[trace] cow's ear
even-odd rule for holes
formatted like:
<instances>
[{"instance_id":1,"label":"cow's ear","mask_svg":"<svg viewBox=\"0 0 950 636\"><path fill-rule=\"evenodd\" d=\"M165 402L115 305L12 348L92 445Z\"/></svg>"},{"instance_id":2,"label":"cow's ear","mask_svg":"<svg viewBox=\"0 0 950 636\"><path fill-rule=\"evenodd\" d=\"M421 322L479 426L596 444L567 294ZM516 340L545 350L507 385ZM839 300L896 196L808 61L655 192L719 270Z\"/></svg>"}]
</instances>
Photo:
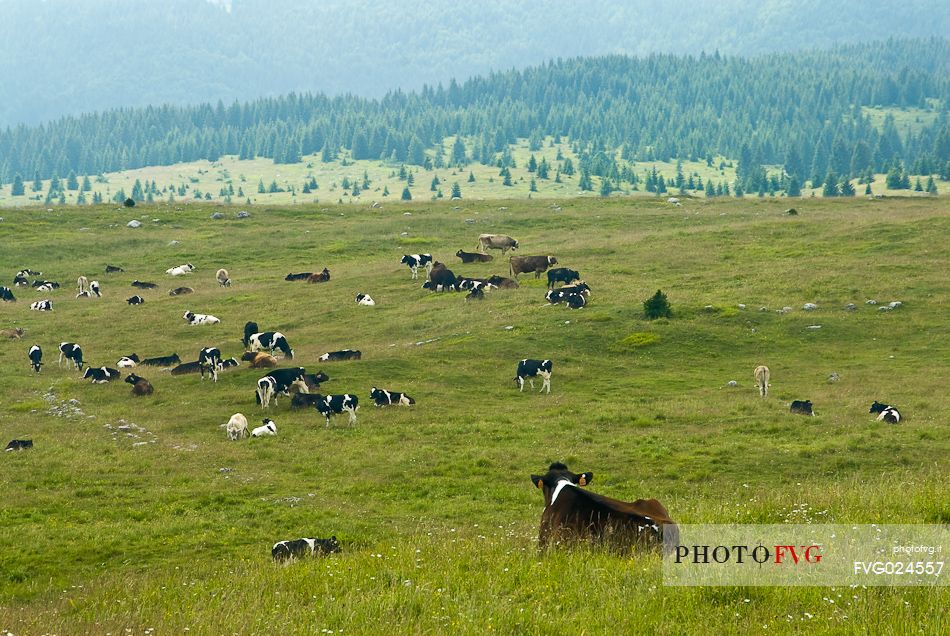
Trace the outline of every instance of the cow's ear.
<instances>
[{"instance_id":1,"label":"cow's ear","mask_svg":"<svg viewBox=\"0 0 950 636\"><path fill-rule=\"evenodd\" d=\"M531 475L530 478L533 484L539 489L543 489L543 480L541 476L535 475Z\"/></svg>"},{"instance_id":2,"label":"cow's ear","mask_svg":"<svg viewBox=\"0 0 950 636\"><path fill-rule=\"evenodd\" d=\"M578 482L577 482L579 486L586 486L592 481L593 477L593 472L586 472L579 475Z\"/></svg>"}]
</instances>

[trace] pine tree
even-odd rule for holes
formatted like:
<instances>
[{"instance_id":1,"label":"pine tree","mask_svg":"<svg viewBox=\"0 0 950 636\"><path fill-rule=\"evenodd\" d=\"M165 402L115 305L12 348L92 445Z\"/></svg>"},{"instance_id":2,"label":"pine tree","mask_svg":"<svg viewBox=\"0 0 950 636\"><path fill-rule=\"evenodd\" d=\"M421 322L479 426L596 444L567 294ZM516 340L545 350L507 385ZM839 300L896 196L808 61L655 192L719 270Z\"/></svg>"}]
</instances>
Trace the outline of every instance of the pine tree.
<instances>
[{"instance_id":1,"label":"pine tree","mask_svg":"<svg viewBox=\"0 0 950 636\"><path fill-rule=\"evenodd\" d=\"M563 166L560 171L565 175L569 176L573 176L575 172L572 160L569 158L565 158Z\"/></svg>"},{"instance_id":2,"label":"pine tree","mask_svg":"<svg viewBox=\"0 0 950 636\"><path fill-rule=\"evenodd\" d=\"M917 177L914 187L914 191L921 192L923 191L923 186L919 177Z\"/></svg>"},{"instance_id":3,"label":"pine tree","mask_svg":"<svg viewBox=\"0 0 950 636\"><path fill-rule=\"evenodd\" d=\"M451 193L451 197L454 199L461 199L461 190L460 186L458 182L454 182L452 186Z\"/></svg>"},{"instance_id":4,"label":"pine tree","mask_svg":"<svg viewBox=\"0 0 950 636\"><path fill-rule=\"evenodd\" d=\"M872 195L872 192L871 185L869 182L866 186L865 191L865 195Z\"/></svg>"},{"instance_id":5,"label":"pine tree","mask_svg":"<svg viewBox=\"0 0 950 636\"><path fill-rule=\"evenodd\" d=\"M67 190L74 191L79 190L79 185L78 180L74 171L70 170L67 177L66 186Z\"/></svg>"},{"instance_id":6,"label":"pine tree","mask_svg":"<svg viewBox=\"0 0 950 636\"><path fill-rule=\"evenodd\" d=\"M670 318L672 314L668 299L666 295L660 290L657 291L654 295L643 303L645 317L651 320L659 318Z\"/></svg>"},{"instance_id":7,"label":"pine tree","mask_svg":"<svg viewBox=\"0 0 950 636\"><path fill-rule=\"evenodd\" d=\"M12 186L11 191L11 196L23 196L25 193L24 184L22 176L20 173L16 173Z\"/></svg>"},{"instance_id":8,"label":"pine tree","mask_svg":"<svg viewBox=\"0 0 950 636\"><path fill-rule=\"evenodd\" d=\"M609 197L609 196L613 189L609 178L605 177L602 178L599 193L601 197Z\"/></svg>"},{"instance_id":9,"label":"pine tree","mask_svg":"<svg viewBox=\"0 0 950 636\"><path fill-rule=\"evenodd\" d=\"M581 191L592 191L593 189L592 181L589 174L586 170L582 170L580 178L578 184L578 186Z\"/></svg>"},{"instance_id":10,"label":"pine tree","mask_svg":"<svg viewBox=\"0 0 950 636\"><path fill-rule=\"evenodd\" d=\"M470 172L467 181L469 183L475 183L476 179L474 174L471 170Z\"/></svg>"},{"instance_id":11,"label":"pine tree","mask_svg":"<svg viewBox=\"0 0 950 636\"><path fill-rule=\"evenodd\" d=\"M85 193L81 190L80 190L77 197L76 204L79 205L84 205L88 202L86 200Z\"/></svg>"},{"instance_id":12,"label":"pine tree","mask_svg":"<svg viewBox=\"0 0 950 636\"><path fill-rule=\"evenodd\" d=\"M704 191L707 198L712 198L716 196L714 187L711 180L708 180L706 184L705 191Z\"/></svg>"},{"instance_id":13,"label":"pine tree","mask_svg":"<svg viewBox=\"0 0 950 636\"><path fill-rule=\"evenodd\" d=\"M441 182L436 174L433 178L430 185L430 191L431 191L435 192L438 188Z\"/></svg>"},{"instance_id":14,"label":"pine tree","mask_svg":"<svg viewBox=\"0 0 950 636\"><path fill-rule=\"evenodd\" d=\"M937 188L936 183L932 175L929 175L926 187L926 192L930 194L935 194L939 193Z\"/></svg>"},{"instance_id":15,"label":"pine tree","mask_svg":"<svg viewBox=\"0 0 950 636\"><path fill-rule=\"evenodd\" d=\"M82 192L89 192L92 190L91 185L91 183L88 176L84 176L84 179L83 179L81 188Z\"/></svg>"},{"instance_id":16,"label":"pine tree","mask_svg":"<svg viewBox=\"0 0 950 636\"><path fill-rule=\"evenodd\" d=\"M835 197L839 195L838 186L838 181L836 176L833 172L829 172L825 178L822 192L822 196L827 197Z\"/></svg>"},{"instance_id":17,"label":"pine tree","mask_svg":"<svg viewBox=\"0 0 950 636\"><path fill-rule=\"evenodd\" d=\"M801 197L801 186L798 179L797 175L791 175L788 180L786 188L786 192L787 196L792 197Z\"/></svg>"},{"instance_id":18,"label":"pine tree","mask_svg":"<svg viewBox=\"0 0 950 636\"><path fill-rule=\"evenodd\" d=\"M532 154L529 159L527 166L528 173L533 173L537 170L538 164L536 160L534 155Z\"/></svg>"},{"instance_id":19,"label":"pine tree","mask_svg":"<svg viewBox=\"0 0 950 636\"><path fill-rule=\"evenodd\" d=\"M838 185L838 189L841 196L846 197L855 197L855 191L853 186L850 181L847 177L843 177Z\"/></svg>"},{"instance_id":20,"label":"pine tree","mask_svg":"<svg viewBox=\"0 0 950 636\"><path fill-rule=\"evenodd\" d=\"M32 189L33 193L42 191L42 181L40 178L39 171L35 171L34 175L34 179L32 185Z\"/></svg>"},{"instance_id":21,"label":"pine tree","mask_svg":"<svg viewBox=\"0 0 950 636\"><path fill-rule=\"evenodd\" d=\"M464 142L461 139L460 135L456 135L451 152L451 164L454 166L459 166L467 164L467 160Z\"/></svg>"},{"instance_id":22,"label":"pine tree","mask_svg":"<svg viewBox=\"0 0 950 636\"><path fill-rule=\"evenodd\" d=\"M382 194L383 197L387 197L390 195L390 191L388 189L388 185L385 185Z\"/></svg>"},{"instance_id":23,"label":"pine tree","mask_svg":"<svg viewBox=\"0 0 950 636\"><path fill-rule=\"evenodd\" d=\"M262 177L259 181L258 188L258 194L262 194L266 192L265 188ZM182 194L180 190L179 192L179 196L183 196L183 192Z\"/></svg>"},{"instance_id":24,"label":"pine tree","mask_svg":"<svg viewBox=\"0 0 950 636\"><path fill-rule=\"evenodd\" d=\"M538 192L537 184L535 178L532 177L530 181L529 187L529 191L532 192Z\"/></svg>"},{"instance_id":25,"label":"pine tree","mask_svg":"<svg viewBox=\"0 0 950 636\"><path fill-rule=\"evenodd\" d=\"M513 186L511 175L510 171L506 168L503 172L504 172L504 176L503 180L502 185L510 187Z\"/></svg>"},{"instance_id":26,"label":"pine tree","mask_svg":"<svg viewBox=\"0 0 950 636\"><path fill-rule=\"evenodd\" d=\"M412 196L409 187L405 187L402 192L401 196L401 200L406 201L410 201L412 200Z\"/></svg>"},{"instance_id":27,"label":"pine tree","mask_svg":"<svg viewBox=\"0 0 950 636\"><path fill-rule=\"evenodd\" d=\"M415 179L413 174L410 170L407 174L406 179L407 185L410 187L414 185L414 183Z\"/></svg>"}]
</instances>

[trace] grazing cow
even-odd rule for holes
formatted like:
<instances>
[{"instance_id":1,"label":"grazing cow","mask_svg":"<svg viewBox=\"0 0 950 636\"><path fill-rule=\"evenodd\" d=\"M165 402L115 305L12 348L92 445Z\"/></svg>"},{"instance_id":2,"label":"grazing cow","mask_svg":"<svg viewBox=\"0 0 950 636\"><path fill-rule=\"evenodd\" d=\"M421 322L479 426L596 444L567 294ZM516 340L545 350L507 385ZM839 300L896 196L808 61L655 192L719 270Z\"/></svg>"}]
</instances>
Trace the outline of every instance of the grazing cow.
<instances>
[{"instance_id":1,"label":"grazing cow","mask_svg":"<svg viewBox=\"0 0 950 636\"><path fill-rule=\"evenodd\" d=\"M477 253L471 253L458 250L455 256L459 257L462 263L487 262L493 260L493 256L486 254L475 252Z\"/></svg>"},{"instance_id":2,"label":"grazing cow","mask_svg":"<svg viewBox=\"0 0 950 636\"><path fill-rule=\"evenodd\" d=\"M48 290L57 289L61 286L58 282L41 280L37 280L32 283L33 288L41 288L44 290Z\"/></svg>"},{"instance_id":3,"label":"grazing cow","mask_svg":"<svg viewBox=\"0 0 950 636\"><path fill-rule=\"evenodd\" d=\"M78 293L82 294L87 289L89 282L87 276L82 275L77 278Z\"/></svg>"},{"instance_id":4,"label":"grazing cow","mask_svg":"<svg viewBox=\"0 0 950 636\"><path fill-rule=\"evenodd\" d=\"M88 366L82 378L83 379L91 379L91 382L95 384L102 384L110 382L120 377L120 372L116 369L105 367L94 368Z\"/></svg>"},{"instance_id":5,"label":"grazing cow","mask_svg":"<svg viewBox=\"0 0 950 636\"><path fill-rule=\"evenodd\" d=\"M178 287L173 289L169 291L169 296L173 296L184 295L190 294L194 292L193 288L184 286Z\"/></svg>"},{"instance_id":6,"label":"grazing cow","mask_svg":"<svg viewBox=\"0 0 950 636\"><path fill-rule=\"evenodd\" d=\"M272 548L272 557L275 562L287 562L307 556L316 556L322 554L328 554L340 551L340 545L335 535L328 539L310 538L303 538L295 540L286 540L275 543Z\"/></svg>"},{"instance_id":7,"label":"grazing cow","mask_svg":"<svg viewBox=\"0 0 950 636\"><path fill-rule=\"evenodd\" d=\"M516 278L521 273L535 272L535 278L539 278L541 273L548 269L552 265L557 264L557 259L553 256L514 256L510 258L510 272L512 276Z\"/></svg>"},{"instance_id":8,"label":"grazing cow","mask_svg":"<svg viewBox=\"0 0 950 636\"><path fill-rule=\"evenodd\" d=\"M314 374L305 374L304 379L309 391L315 391L319 389L321 384L329 380L329 376L321 371Z\"/></svg>"},{"instance_id":9,"label":"grazing cow","mask_svg":"<svg viewBox=\"0 0 950 636\"><path fill-rule=\"evenodd\" d=\"M248 339L248 344L250 351L255 352L262 350L269 350L272 354L276 350L281 350L288 359L293 359L294 355L294 351L289 345L284 335L280 332L263 332L252 334Z\"/></svg>"},{"instance_id":10,"label":"grazing cow","mask_svg":"<svg viewBox=\"0 0 950 636\"><path fill-rule=\"evenodd\" d=\"M135 368L140 361L140 359L134 352L131 355L120 358L117 363L117 368Z\"/></svg>"},{"instance_id":11,"label":"grazing cow","mask_svg":"<svg viewBox=\"0 0 950 636\"><path fill-rule=\"evenodd\" d=\"M486 279L487 282L495 287L506 289L514 289L519 287L519 284L513 279L494 275Z\"/></svg>"},{"instance_id":12,"label":"grazing cow","mask_svg":"<svg viewBox=\"0 0 950 636\"><path fill-rule=\"evenodd\" d=\"M139 305L144 304L145 300L144 298L138 295L134 295L125 301L130 305Z\"/></svg>"},{"instance_id":13,"label":"grazing cow","mask_svg":"<svg viewBox=\"0 0 950 636\"><path fill-rule=\"evenodd\" d=\"M191 325L207 325L220 323L220 319L211 315L197 314L187 310L183 315L183 319L187 321Z\"/></svg>"},{"instance_id":14,"label":"grazing cow","mask_svg":"<svg viewBox=\"0 0 950 636\"><path fill-rule=\"evenodd\" d=\"M83 357L83 353L79 344L67 342L62 342L59 346L60 353L57 365L62 366L64 359L68 362L72 362L75 368L81 370L84 364Z\"/></svg>"},{"instance_id":15,"label":"grazing cow","mask_svg":"<svg viewBox=\"0 0 950 636\"><path fill-rule=\"evenodd\" d=\"M20 440L14 439L9 442L4 451L15 451L29 449L33 447L33 444L32 440Z\"/></svg>"},{"instance_id":16,"label":"grazing cow","mask_svg":"<svg viewBox=\"0 0 950 636\"><path fill-rule=\"evenodd\" d=\"M411 279L417 279L418 269L423 266L427 271L427 273L431 272L433 265L433 258L431 254L407 254L402 257L400 263L405 264L411 269Z\"/></svg>"},{"instance_id":17,"label":"grazing cow","mask_svg":"<svg viewBox=\"0 0 950 636\"><path fill-rule=\"evenodd\" d=\"M324 268L321 272L316 274L312 274L307 278L307 282L312 283L317 283L326 282L330 280L330 274L328 269Z\"/></svg>"},{"instance_id":18,"label":"grazing cow","mask_svg":"<svg viewBox=\"0 0 950 636\"><path fill-rule=\"evenodd\" d=\"M31 366L36 373L39 373L42 365L42 348L38 345L32 345L28 352L28 356L31 362Z\"/></svg>"},{"instance_id":19,"label":"grazing cow","mask_svg":"<svg viewBox=\"0 0 950 636\"><path fill-rule=\"evenodd\" d=\"M216 271L216 279L219 285L223 287L231 287L231 282L229 272L225 269L222 268Z\"/></svg>"},{"instance_id":20,"label":"grazing cow","mask_svg":"<svg viewBox=\"0 0 950 636\"><path fill-rule=\"evenodd\" d=\"M169 367L173 365L181 363L181 360L177 353L175 353L169 356L142 359L139 364L145 366L150 366Z\"/></svg>"},{"instance_id":21,"label":"grazing cow","mask_svg":"<svg viewBox=\"0 0 950 636\"><path fill-rule=\"evenodd\" d=\"M4 286L0 286L0 300L7 302L16 302L16 299L11 289Z\"/></svg>"},{"instance_id":22,"label":"grazing cow","mask_svg":"<svg viewBox=\"0 0 950 636\"><path fill-rule=\"evenodd\" d=\"M202 366L200 362L196 361L185 363L183 363L176 366L170 371L171 375L181 375L201 372Z\"/></svg>"},{"instance_id":23,"label":"grazing cow","mask_svg":"<svg viewBox=\"0 0 950 636\"><path fill-rule=\"evenodd\" d=\"M249 321L245 324L244 329L244 335L242 341L245 347L249 346L250 337L255 334L259 332L259 328L256 322Z\"/></svg>"},{"instance_id":24,"label":"grazing cow","mask_svg":"<svg viewBox=\"0 0 950 636\"><path fill-rule=\"evenodd\" d=\"M243 353L241 360L250 362L250 368L273 368L278 366L278 360L273 356L264 352L251 352L253 351Z\"/></svg>"},{"instance_id":25,"label":"grazing cow","mask_svg":"<svg viewBox=\"0 0 950 636\"><path fill-rule=\"evenodd\" d=\"M523 391L524 380L527 378L532 389L534 388L533 381L534 377L541 377L543 381L540 393L547 387L547 392L550 393L550 381L553 363L550 359L543 360L525 359L520 361L517 370L516 378L514 380L519 387L519 391Z\"/></svg>"},{"instance_id":26,"label":"grazing cow","mask_svg":"<svg viewBox=\"0 0 950 636\"><path fill-rule=\"evenodd\" d=\"M768 394L768 388L770 385L770 369L764 365L759 365L754 370L755 385L759 389L761 398L766 398Z\"/></svg>"},{"instance_id":27,"label":"grazing cow","mask_svg":"<svg viewBox=\"0 0 950 636\"><path fill-rule=\"evenodd\" d=\"M257 403L263 408L267 408L272 400L276 403L278 394L289 395L290 387L296 387L300 393L310 393L305 378L305 370L302 366L295 368L275 369L264 376L257 382L256 399Z\"/></svg>"},{"instance_id":28,"label":"grazing cow","mask_svg":"<svg viewBox=\"0 0 950 636\"><path fill-rule=\"evenodd\" d=\"M547 272L548 286L549 289L553 289L556 282L561 282L565 284L569 284L575 281L579 281L581 277L577 271L562 267L552 269Z\"/></svg>"},{"instance_id":29,"label":"grazing cow","mask_svg":"<svg viewBox=\"0 0 950 636\"><path fill-rule=\"evenodd\" d=\"M136 396L152 395L154 393L154 389L151 383L147 379L130 373L124 381L132 385L131 395Z\"/></svg>"},{"instance_id":30,"label":"grazing cow","mask_svg":"<svg viewBox=\"0 0 950 636\"><path fill-rule=\"evenodd\" d=\"M192 264L188 263L183 265L177 266L166 270L166 273L172 276L178 276L190 273L196 270Z\"/></svg>"},{"instance_id":31,"label":"grazing cow","mask_svg":"<svg viewBox=\"0 0 950 636\"><path fill-rule=\"evenodd\" d=\"M270 418L264 418L262 421L262 426L254 428L251 432L251 437L256 438L266 436L276 436L277 432L276 425Z\"/></svg>"},{"instance_id":32,"label":"grazing cow","mask_svg":"<svg viewBox=\"0 0 950 636\"><path fill-rule=\"evenodd\" d=\"M816 415L813 411L813 406L811 400L793 400L790 405L790 413L811 416Z\"/></svg>"},{"instance_id":33,"label":"grazing cow","mask_svg":"<svg viewBox=\"0 0 950 636\"><path fill-rule=\"evenodd\" d=\"M217 372L221 365L221 353L220 349L212 347L204 347L199 352L198 360L200 368L201 378L203 380L205 376L205 372L208 371L211 378L215 383L217 380Z\"/></svg>"},{"instance_id":34,"label":"grazing cow","mask_svg":"<svg viewBox=\"0 0 950 636\"><path fill-rule=\"evenodd\" d=\"M241 413L234 413L225 426L227 434L229 440L234 441L248 436L248 422L246 416Z\"/></svg>"},{"instance_id":35,"label":"grazing cow","mask_svg":"<svg viewBox=\"0 0 950 636\"><path fill-rule=\"evenodd\" d=\"M89 283L89 290L90 294L94 294L97 298L102 296L101 292L100 283L96 280L94 280Z\"/></svg>"},{"instance_id":36,"label":"grazing cow","mask_svg":"<svg viewBox=\"0 0 950 636\"><path fill-rule=\"evenodd\" d=\"M404 393L380 389L372 386L370 396L377 407L392 405L398 405L409 406L415 404L415 400Z\"/></svg>"},{"instance_id":37,"label":"grazing cow","mask_svg":"<svg viewBox=\"0 0 950 636\"><path fill-rule=\"evenodd\" d=\"M107 264L105 268L105 273L119 273L124 272L124 269L118 266L109 265Z\"/></svg>"},{"instance_id":38,"label":"grazing cow","mask_svg":"<svg viewBox=\"0 0 950 636\"><path fill-rule=\"evenodd\" d=\"M16 328L6 329L0 330L0 337L11 339L21 339L25 332L24 329L18 327Z\"/></svg>"},{"instance_id":39,"label":"grazing cow","mask_svg":"<svg viewBox=\"0 0 950 636\"><path fill-rule=\"evenodd\" d=\"M484 300L485 297L484 292L481 286L472 288L470 292L466 295L465 300Z\"/></svg>"},{"instance_id":40,"label":"grazing cow","mask_svg":"<svg viewBox=\"0 0 950 636\"><path fill-rule=\"evenodd\" d=\"M143 282L138 280L134 280L131 284L131 286L141 289L152 289L157 288L157 284L149 282Z\"/></svg>"},{"instance_id":41,"label":"grazing cow","mask_svg":"<svg viewBox=\"0 0 950 636\"><path fill-rule=\"evenodd\" d=\"M33 270L29 268L24 269L19 271L17 275L24 277L37 277L42 276L42 272Z\"/></svg>"},{"instance_id":42,"label":"grazing cow","mask_svg":"<svg viewBox=\"0 0 950 636\"><path fill-rule=\"evenodd\" d=\"M662 547L664 533L678 539L678 528L663 505L655 499L641 499L631 502L617 500L581 489L592 481L593 474L589 472L578 474L570 472L565 464L556 461L550 465L546 475L530 475L531 482L544 493L545 506L541 519L539 535L539 548L544 549L561 544L588 543L623 551L638 547Z\"/></svg>"},{"instance_id":43,"label":"grazing cow","mask_svg":"<svg viewBox=\"0 0 950 636\"><path fill-rule=\"evenodd\" d=\"M429 272L429 280L423 286L424 289L429 289L433 291L441 291L456 290L457 278L452 271L447 268L442 262L435 262Z\"/></svg>"},{"instance_id":44,"label":"grazing cow","mask_svg":"<svg viewBox=\"0 0 950 636\"><path fill-rule=\"evenodd\" d=\"M480 253L486 253L486 249L498 249L502 251L503 256L510 250L515 250L519 248L518 241L506 235L484 234L480 234L476 248Z\"/></svg>"},{"instance_id":45,"label":"grazing cow","mask_svg":"<svg viewBox=\"0 0 950 636\"><path fill-rule=\"evenodd\" d=\"M313 272L301 272L299 273L290 273L285 277L285 281L289 281L306 280L310 278L313 274Z\"/></svg>"},{"instance_id":46,"label":"grazing cow","mask_svg":"<svg viewBox=\"0 0 950 636\"><path fill-rule=\"evenodd\" d=\"M44 299L30 304L30 309L36 311L53 311L52 301L48 299Z\"/></svg>"},{"instance_id":47,"label":"grazing cow","mask_svg":"<svg viewBox=\"0 0 950 636\"><path fill-rule=\"evenodd\" d=\"M343 350L335 351L326 353L320 356L318 360L324 362L331 361L356 360L361 359L361 352L358 350L345 349Z\"/></svg>"},{"instance_id":48,"label":"grazing cow","mask_svg":"<svg viewBox=\"0 0 950 636\"><path fill-rule=\"evenodd\" d=\"M869 413L879 413L877 420L893 424L899 423L901 420L901 415L895 407L874 401L870 408Z\"/></svg>"},{"instance_id":49,"label":"grazing cow","mask_svg":"<svg viewBox=\"0 0 950 636\"><path fill-rule=\"evenodd\" d=\"M28 278L20 273L18 273L15 277L13 282L14 286L19 287L29 287L30 285Z\"/></svg>"},{"instance_id":50,"label":"grazing cow","mask_svg":"<svg viewBox=\"0 0 950 636\"><path fill-rule=\"evenodd\" d=\"M355 302L359 305L368 306L375 306L375 302L368 294L358 293L355 298Z\"/></svg>"},{"instance_id":51,"label":"grazing cow","mask_svg":"<svg viewBox=\"0 0 950 636\"><path fill-rule=\"evenodd\" d=\"M339 394L337 395L326 395L322 401L317 401L315 406L320 413L325 416L327 422L326 426L330 426L330 416L334 414L341 414L346 411L349 415L349 423L354 426L357 421L356 412L359 408L358 403L358 396L351 394Z\"/></svg>"}]
</instances>

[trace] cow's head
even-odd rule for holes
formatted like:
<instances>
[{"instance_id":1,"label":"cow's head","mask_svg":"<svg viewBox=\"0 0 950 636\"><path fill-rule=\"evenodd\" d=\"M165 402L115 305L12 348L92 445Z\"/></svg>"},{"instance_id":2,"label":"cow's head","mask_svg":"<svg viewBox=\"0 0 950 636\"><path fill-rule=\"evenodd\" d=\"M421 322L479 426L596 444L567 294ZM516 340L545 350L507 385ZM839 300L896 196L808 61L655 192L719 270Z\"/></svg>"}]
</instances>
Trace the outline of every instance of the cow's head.
<instances>
[{"instance_id":1,"label":"cow's head","mask_svg":"<svg viewBox=\"0 0 950 636\"><path fill-rule=\"evenodd\" d=\"M513 244L512 245L511 250L515 250L519 248L519 243L517 240L513 240Z\"/></svg>"},{"instance_id":2,"label":"cow's head","mask_svg":"<svg viewBox=\"0 0 950 636\"><path fill-rule=\"evenodd\" d=\"M134 374L129 374L125 380L125 382L135 385L140 379L142 379L141 377Z\"/></svg>"},{"instance_id":3,"label":"cow's head","mask_svg":"<svg viewBox=\"0 0 950 636\"><path fill-rule=\"evenodd\" d=\"M874 401L870 408L869 413L880 413L884 411L889 405L884 404Z\"/></svg>"},{"instance_id":4,"label":"cow's head","mask_svg":"<svg viewBox=\"0 0 950 636\"><path fill-rule=\"evenodd\" d=\"M548 262L549 266L554 265L558 263L557 259L553 256L548 256Z\"/></svg>"},{"instance_id":5,"label":"cow's head","mask_svg":"<svg viewBox=\"0 0 950 636\"><path fill-rule=\"evenodd\" d=\"M551 505L552 496L562 482L566 482L575 486L586 486L593 480L593 472L587 472L579 474L571 472L564 463L556 462L550 465L547 473L543 476L535 475L531 475L531 481L535 486L543 491L545 499L546 506Z\"/></svg>"}]
</instances>

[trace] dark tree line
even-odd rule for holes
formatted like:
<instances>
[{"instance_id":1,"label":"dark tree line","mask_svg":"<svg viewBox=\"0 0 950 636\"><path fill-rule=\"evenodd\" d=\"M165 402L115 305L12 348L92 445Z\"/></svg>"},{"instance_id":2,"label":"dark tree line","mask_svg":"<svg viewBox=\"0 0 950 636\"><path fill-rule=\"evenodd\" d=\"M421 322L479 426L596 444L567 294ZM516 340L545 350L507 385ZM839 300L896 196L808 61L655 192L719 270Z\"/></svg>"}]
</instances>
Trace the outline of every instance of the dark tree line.
<instances>
[{"instance_id":1,"label":"dark tree line","mask_svg":"<svg viewBox=\"0 0 950 636\"><path fill-rule=\"evenodd\" d=\"M914 167L924 174L950 172L950 42L942 39L917 39L841 47L828 51L770 55L752 59L716 55L582 58L556 61L521 71L510 71L408 93L397 91L377 100L295 94L240 103L180 107L164 106L116 110L60 119L45 126L8 128L0 133L0 183L65 175L84 175L231 155L272 158L275 163L290 163L316 152L325 162L338 159L344 151L351 159L380 159L402 164L426 165L437 146L436 161L454 166L474 162L508 167L510 160L508 145L524 137L535 151L547 135L569 138L578 156L581 176L599 175L617 183L625 177L615 155L626 161L699 160L721 155L738 159L739 182L747 193L771 188L762 165L785 165L785 182L821 184L830 174L840 178ZM936 108L939 112L932 123L901 130L890 116L879 129L862 110L862 106ZM442 140L455 136L449 152L442 151Z\"/></svg>"}]
</instances>

